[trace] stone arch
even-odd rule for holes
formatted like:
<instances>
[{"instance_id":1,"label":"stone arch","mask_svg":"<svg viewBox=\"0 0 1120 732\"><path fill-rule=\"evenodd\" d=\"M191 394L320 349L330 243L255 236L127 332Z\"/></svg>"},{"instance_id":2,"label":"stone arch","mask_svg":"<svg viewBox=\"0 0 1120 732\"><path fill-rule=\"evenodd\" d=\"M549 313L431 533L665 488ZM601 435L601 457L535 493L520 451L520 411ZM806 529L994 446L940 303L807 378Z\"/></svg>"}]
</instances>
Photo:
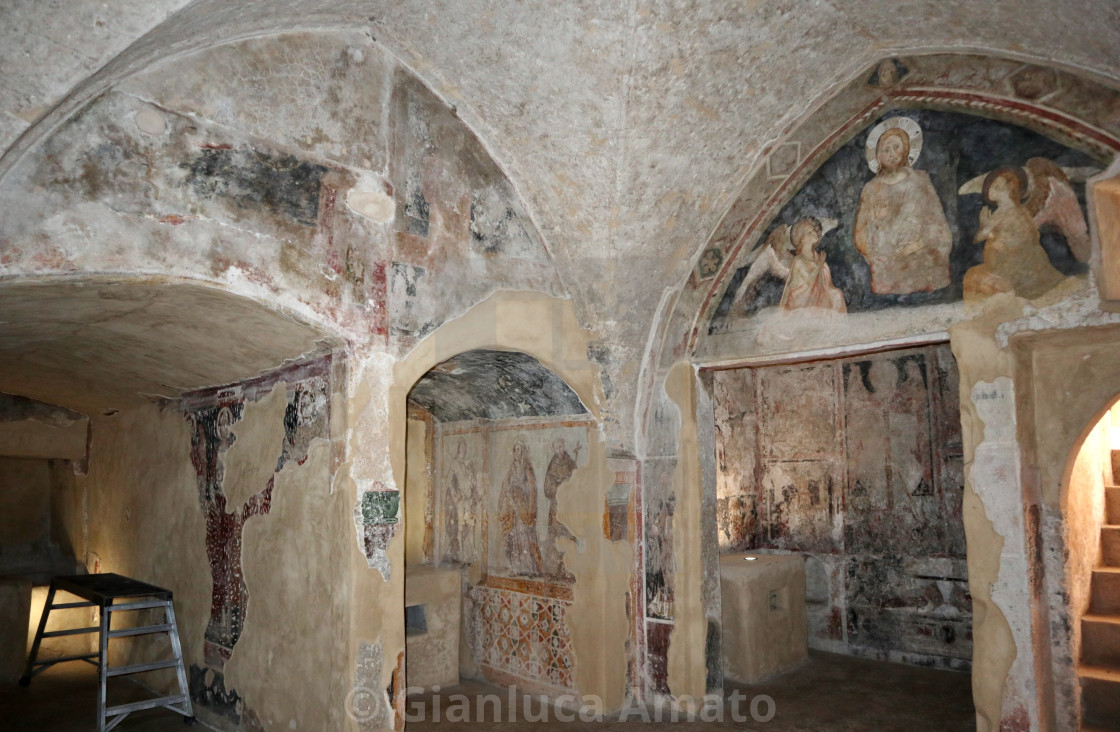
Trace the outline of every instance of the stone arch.
<instances>
[{"instance_id":1,"label":"stone arch","mask_svg":"<svg viewBox=\"0 0 1120 732\"><path fill-rule=\"evenodd\" d=\"M501 291L426 337L406 356L394 365L388 407L390 463L397 487L404 487L407 464L407 399L411 390L430 369L461 353L482 350L511 351L529 355L571 388L595 421L599 418L602 395L598 365L587 358L587 332L579 328L571 302L536 293ZM588 466L580 468L571 480L580 485L579 512L573 513L561 503L569 528L585 542L585 550L566 556L569 571L575 576L571 618L597 617L596 624L572 623L570 632L576 661L574 682L581 693L597 693L611 710L621 705L627 674L627 591L633 571L629 543L609 541L603 534L603 511L607 490L614 484L616 468L607 456L601 436L588 442ZM395 566L404 567L404 543L397 540L388 547L388 557ZM397 603L404 604L402 573L393 572L390 591ZM615 577L614 582L600 583L592 578L597 574ZM605 635L601 621L610 629ZM604 647L603 638L612 639Z\"/></svg>"},{"instance_id":2,"label":"stone arch","mask_svg":"<svg viewBox=\"0 0 1120 732\"><path fill-rule=\"evenodd\" d=\"M659 447L675 443L674 426L657 418L665 403L661 387L682 361L703 367L731 366L762 355L741 344L723 349L706 347L709 319L745 251L821 163L886 110L921 108L961 111L1016 124L1090 153L1106 168L1120 149L1120 125L1108 110L1120 103L1116 88L1065 69L993 56L937 53L901 55L894 57L907 72L886 86L877 84L878 62L841 84L772 144L715 229L694 253L694 267L675 295L664 300L643 366L635 431L639 449L669 460ZM1021 316L1021 310L992 304L986 314L983 339L993 339L990 349L976 342L977 326L935 322L904 337L827 344L813 353L820 358L856 348L899 346L952 337L954 354L960 364L959 348L975 348L967 368L962 367L962 408L971 405L969 392L974 384L992 381L1009 366L1007 353L995 356L1015 333L1032 327L1022 323L996 338L994 329ZM994 729L1002 724L1028 723L1053 713L1051 702L1030 699L1032 659L1013 662L1001 658L990 666L977 666L977 672L1011 680L1006 687L986 683L974 688L980 729ZM1019 654L1028 653L1030 643L1040 658L1039 627L1026 616L1008 620L999 615L1008 599L990 600L989 626L977 628L978 646L1019 645ZM985 549L972 558L973 535L980 525L974 521L969 531L970 568L996 566L1008 550L997 546L993 557L985 534L974 537ZM1096 289L1091 286L1083 310L1059 328L1112 320L1094 313ZM644 487L647 503L681 488L649 480ZM965 419L966 463L982 438ZM702 475L698 469L685 477L684 493L701 494ZM993 500L966 492L966 512ZM1025 471L1022 486L1026 502L1037 486ZM1092 264L1094 275L1100 261L1100 243L1095 240ZM983 353L995 359L982 368L976 359ZM691 566L688 571L709 572L711 566ZM807 356L804 351L786 349L789 356ZM1045 467L1041 454L1026 457ZM681 415L695 424L697 413ZM688 654L700 654L699 648L689 647ZM766 356L781 358L781 349ZM1039 450L1051 454L1040 440Z\"/></svg>"}]
</instances>

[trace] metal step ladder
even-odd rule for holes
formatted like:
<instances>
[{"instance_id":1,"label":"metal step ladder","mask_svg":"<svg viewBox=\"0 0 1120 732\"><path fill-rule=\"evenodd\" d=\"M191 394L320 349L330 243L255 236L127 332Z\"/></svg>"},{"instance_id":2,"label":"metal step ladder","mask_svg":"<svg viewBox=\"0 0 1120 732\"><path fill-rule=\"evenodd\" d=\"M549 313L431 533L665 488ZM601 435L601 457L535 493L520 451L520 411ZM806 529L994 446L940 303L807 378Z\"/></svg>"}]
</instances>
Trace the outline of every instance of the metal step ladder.
<instances>
[{"instance_id":1,"label":"metal step ladder","mask_svg":"<svg viewBox=\"0 0 1120 732\"><path fill-rule=\"evenodd\" d=\"M28 686L34 676L57 663L79 660L96 665L99 671L98 732L111 731L132 712L159 707L163 707L184 716L184 721L193 725L194 717L175 617L171 591L116 574L103 574L56 577L51 582L44 608L24 673L20 680L21 686ZM115 706L106 706L106 685L109 678L174 667L178 679L179 693ZM110 639L158 633L167 633L173 652L173 658L154 662L114 667L108 666L108 643ZM43 638L99 633L99 650L95 653L69 655L40 661L37 655ZM99 607L100 623L96 626L50 631L45 631L51 611L85 607ZM111 620L114 613L157 608L164 609L164 622L156 624L113 630ZM54 603L55 594L61 590L81 598L81 602Z\"/></svg>"}]
</instances>

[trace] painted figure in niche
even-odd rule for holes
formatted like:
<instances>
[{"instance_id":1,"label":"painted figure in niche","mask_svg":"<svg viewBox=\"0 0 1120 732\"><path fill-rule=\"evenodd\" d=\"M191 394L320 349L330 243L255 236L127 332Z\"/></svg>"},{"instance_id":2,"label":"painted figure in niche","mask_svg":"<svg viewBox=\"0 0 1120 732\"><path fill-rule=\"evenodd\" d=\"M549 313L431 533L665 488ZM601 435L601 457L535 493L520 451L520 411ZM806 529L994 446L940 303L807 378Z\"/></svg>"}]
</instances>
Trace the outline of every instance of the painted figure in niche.
<instances>
[{"instance_id":1,"label":"painted figure in niche","mask_svg":"<svg viewBox=\"0 0 1120 732\"><path fill-rule=\"evenodd\" d=\"M871 291L877 294L899 294L934 291L950 284L949 256L954 240L941 204L928 173L912 168L922 148L921 129L915 121L906 117L894 117L875 126L867 138L867 157L869 166L876 175L863 189L855 221L853 242L868 263L871 271Z\"/></svg>"},{"instance_id":2,"label":"painted figure in niche","mask_svg":"<svg viewBox=\"0 0 1120 732\"><path fill-rule=\"evenodd\" d=\"M647 556L646 583L647 611L650 616L666 619L673 617L674 607L675 567L672 554L672 539L675 498L671 496L666 500L661 501L655 513L649 517L646 540Z\"/></svg>"},{"instance_id":3,"label":"painted figure in niche","mask_svg":"<svg viewBox=\"0 0 1120 732\"><path fill-rule=\"evenodd\" d=\"M478 518L478 506L480 499L476 472L473 462L469 459L465 440L460 439L456 448L456 453L447 471L445 484L448 490L446 505L444 511L447 518L446 530L447 548L444 554L445 558L451 561L470 563L477 559L477 551L475 539L475 529Z\"/></svg>"},{"instance_id":4,"label":"painted figure in niche","mask_svg":"<svg viewBox=\"0 0 1120 732\"><path fill-rule=\"evenodd\" d=\"M573 579L571 575L564 566L563 555L557 548L555 542L559 539L566 539L575 542L576 538L566 526L557 519L557 494L559 486L569 480L577 465L576 461L581 445L577 444L574 451L575 457L568 453L564 439L558 437L553 443L554 454L549 463L544 482L544 494L549 503L549 509L547 535L547 569L554 577L565 579Z\"/></svg>"},{"instance_id":5,"label":"painted figure in niche","mask_svg":"<svg viewBox=\"0 0 1120 732\"><path fill-rule=\"evenodd\" d=\"M789 267L789 272L779 306L785 310L794 310L802 308L819 308L845 314L847 310L842 291L834 286L824 252L815 250L825 232L820 219L806 218L795 223L790 232L796 253Z\"/></svg>"},{"instance_id":6,"label":"painted figure in niche","mask_svg":"<svg viewBox=\"0 0 1120 732\"><path fill-rule=\"evenodd\" d=\"M964 276L964 298L976 299L1002 292L1009 292L1030 299L1040 296L1061 282L1065 277L1053 267L1040 243L1039 230L1024 203L1024 194L1028 183L1025 171L1017 167L1003 167L990 172L984 180L983 196L987 205L980 212L980 227L973 241L984 244L984 262L969 269Z\"/></svg>"},{"instance_id":7,"label":"painted figure in niche","mask_svg":"<svg viewBox=\"0 0 1120 732\"><path fill-rule=\"evenodd\" d=\"M505 554L509 571L513 574L538 576L542 573L543 563L536 532L537 502L537 486L534 472L529 459L527 446L520 440L513 445L513 458L503 481L499 497L499 521L504 537Z\"/></svg>"}]
</instances>

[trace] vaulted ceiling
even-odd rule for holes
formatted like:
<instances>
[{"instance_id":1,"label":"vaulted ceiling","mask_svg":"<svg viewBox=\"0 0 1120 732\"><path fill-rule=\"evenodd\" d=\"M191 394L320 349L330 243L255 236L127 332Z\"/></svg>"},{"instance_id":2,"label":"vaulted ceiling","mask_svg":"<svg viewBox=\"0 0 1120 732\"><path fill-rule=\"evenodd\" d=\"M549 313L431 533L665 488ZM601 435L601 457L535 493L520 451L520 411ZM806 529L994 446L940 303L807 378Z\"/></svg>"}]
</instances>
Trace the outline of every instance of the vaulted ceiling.
<instances>
[{"instance_id":1,"label":"vaulted ceiling","mask_svg":"<svg viewBox=\"0 0 1120 732\"><path fill-rule=\"evenodd\" d=\"M885 56L940 51L975 51L1069 68L1113 86L1120 84L1120 6L1111 0L1024 0L994 4L952 0L720 0L585 0L578 2L457 0L323 1L145 0L17 0L0 4L0 182L22 158L92 99L139 73L155 73L186 57L230 41L298 30L364 35L383 47L451 106L510 178L587 327L614 351L616 381L633 381L661 302L669 302L743 184L796 122ZM204 88L178 112L204 119L214 115ZM278 109L271 122L279 138L301 115L298 109Z\"/></svg>"}]
</instances>

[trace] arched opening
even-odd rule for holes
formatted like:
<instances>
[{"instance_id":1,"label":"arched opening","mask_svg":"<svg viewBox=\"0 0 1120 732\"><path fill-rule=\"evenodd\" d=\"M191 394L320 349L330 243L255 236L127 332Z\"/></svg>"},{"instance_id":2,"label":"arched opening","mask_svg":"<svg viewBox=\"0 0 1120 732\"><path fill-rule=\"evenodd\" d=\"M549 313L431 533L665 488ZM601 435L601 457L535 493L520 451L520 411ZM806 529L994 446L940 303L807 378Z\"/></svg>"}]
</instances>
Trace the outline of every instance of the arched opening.
<instances>
[{"instance_id":1,"label":"arched opening","mask_svg":"<svg viewBox=\"0 0 1120 732\"><path fill-rule=\"evenodd\" d=\"M584 540L561 517L561 503L588 475L589 447L597 433L596 421L570 386L533 356L517 351L477 349L458 354L427 371L409 390L405 503L406 547L405 599L407 686L418 697L408 704L413 714L434 711L440 700L434 693L466 682L461 691L484 691L479 681L555 698L576 692L575 657L569 625L576 581L568 554L582 550Z\"/></svg>"},{"instance_id":2,"label":"arched opening","mask_svg":"<svg viewBox=\"0 0 1120 732\"><path fill-rule=\"evenodd\" d=\"M721 650L708 674L724 674L723 689L773 696L787 721L813 727L826 725L823 709L805 706L790 712L790 701L811 692L831 714L862 715L868 710L845 709L843 697L874 698L893 714L886 727L935 724L939 729L969 729L976 718L971 698L972 618L963 516L964 473L956 364L947 342L842 354L829 358L765 361L700 373L711 402L712 437L715 523L719 555ZM850 679L842 690L824 683L831 674Z\"/></svg>"},{"instance_id":3,"label":"arched opening","mask_svg":"<svg viewBox=\"0 0 1120 732\"><path fill-rule=\"evenodd\" d=\"M1120 716L1117 690L1120 686L1120 489L1117 485L1115 465L1120 470L1120 402L1119 398L1090 424L1070 459L1061 504L1066 552L1065 577L1070 653L1075 663L1081 722L1086 725L1099 725L1110 728Z\"/></svg>"},{"instance_id":4,"label":"arched opening","mask_svg":"<svg viewBox=\"0 0 1120 732\"><path fill-rule=\"evenodd\" d=\"M266 681L255 671L267 647L307 676L307 697L326 694L329 680L317 679L313 669L328 666L334 630L291 610L293 598L318 597L334 612L331 588L341 582L340 567L330 561L341 541L320 541L319 536L344 537L347 517L341 493L331 494L331 406L340 387L335 335L295 319L277 307L188 281L147 278L137 280L81 277L5 281L0 287L0 355L6 365L0 377L0 472L2 513L42 532L16 548L7 540L28 538L6 533L1 560L33 560L3 567L5 612L18 608L2 632L16 636L24 661L45 600L45 581L56 575L115 573L171 590L195 716L208 722L249 723L243 694L268 703ZM52 667L31 682L29 700L48 700L56 683L88 704L28 704L38 716L27 724L49 729L90 723L98 692L97 670L79 662ZM165 660L170 638L158 634L115 639L109 645L109 667ZM53 658L97 651L97 634L46 638L39 657ZM108 686L109 705L152 696L128 677L113 677ZM49 630L98 626L89 608L51 613ZM160 669L134 679L163 693L178 691L175 669ZM164 622L159 610L128 618L114 614L112 628ZM277 644L273 632L290 627L292 636ZM295 530L309 523L320 528L314 535ZM45 545L49 551L31 557L26 549ZM17 492L6 487L29 476Z\"/></svg>"},{"instance_id":5,"label":"arched opening","mask_svg":"<svg viewBox=\"0 0 1120 732\"><path fill-rule=\"evenodd\" d=\"M962 422L969 553L968 574L976 602L974 699L980 728L1042 724L1053 711L1052 700L1033 691L1049 681L1048 630L1037 617L1041 551L1033 538L1050 505L1037 506L1037 487L1048 500L1059 482L1045 480L1057 465L1041 460L1048 449L1043 440L1019 462L1017 435L1044 429L1037 415L1015 414L1017 392L1040 388L1029 383L1030 370L1012 374L1004 337L1017 340L1014 327L992 339L992 332L1020 316L1024 303L1056 310L1086 292L1091 312L1097 295L1090 291L1104 228L1089 217L1095 189L1085 183L1111 165L1118 145L1114 134L1099 135L1087 125L1089 111L1052 98L1042 105L1021 92L1014 80L1035 71L1029 67L1006 68L1019 101L1010 104L986 81L952 71L968 63L963 57L933 55L891 60L903 76L884 84L876 68L853 80L794 126L742 192L698 255L682 294L665 326L665 344L687 343L691 362L704 370L838 358L850 353L951 340L963 383L957 416ZM934 196L903 195L923 213L887 223L909 225L939 207L949 227L940 225L948 257L938 257L938 283L877 282L884 263L876 260L865 231L875 208L873 160L882 164L876 132L912 123L921 128L923 157L907 164L931 179ZM1027 190L1070 192L1068 228L1022 204L1035 218L1023 227L1041 270L1056 284L1047 300L1032 283L1002 289L981 287L982 261L992 234L981 221L990 202L980 184L1005 165L1022 169ZM659 419L656 388L646 411L651 442L673 427ZM1036 412L1056 411L1055 387L1069 380L1054 378L1048 391L1031 394ZM661 351L661 374L679 365L680 350ZM648 506L667 500L660 486L649 484L644 496ZM924 268L906 264L888 250L886 265L913 273ZM651 676L665 648L650 641ZM1066 331L1069 339L1081 343L1093 336ZM1048 160L1061 170L1047 182ZM927 231L919 237L926 246L937 237ZM976 117L974 103L986 105L982 120ZM717 569L705 559L703 570L712 575ZM981 137L1001 144L972 144ZM1047 327L1032 322L1023 331Z\"/></svg>"}]
</instances>

